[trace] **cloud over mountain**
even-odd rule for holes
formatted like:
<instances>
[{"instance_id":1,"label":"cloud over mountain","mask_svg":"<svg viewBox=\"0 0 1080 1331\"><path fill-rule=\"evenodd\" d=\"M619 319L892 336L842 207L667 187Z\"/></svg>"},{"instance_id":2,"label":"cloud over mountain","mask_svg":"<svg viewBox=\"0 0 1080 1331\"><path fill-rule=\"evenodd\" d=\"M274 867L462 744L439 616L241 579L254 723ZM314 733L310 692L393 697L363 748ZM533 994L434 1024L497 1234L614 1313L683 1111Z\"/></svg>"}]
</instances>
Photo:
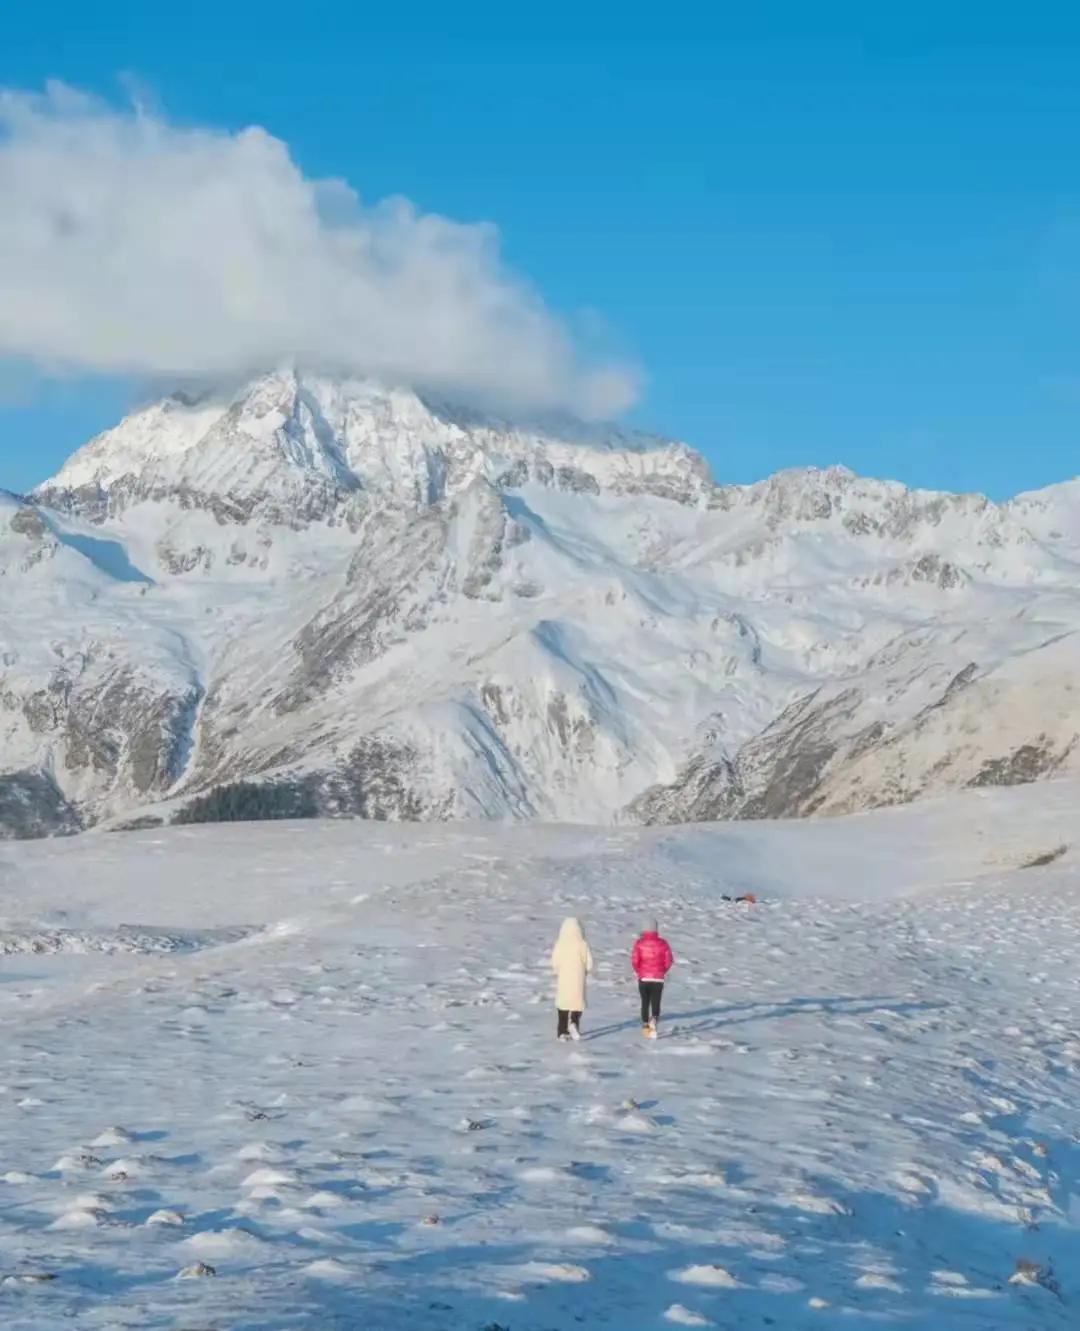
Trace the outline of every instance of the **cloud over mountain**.
<instances>
[{"instance_id":1,"label":"cloud over mountain","mask_svg":"<svg viewBox=\"0 0 1080 1331\"><path fill-rule=\"evenodd\" d=\"M519 410L567 409L590 418L615 414L634 400L634 376L625 366L589 364L568 331L535 291L503 265L496 229L421 213L405 198L366 205L345 182L307 179L282 142L257 126L237 133L178 126L138 108L119 108L55 83L42 94L0 91L0 356L24 358L50 368L169 377L243 375L290 358L325 370L359 372Z\"/></svg>"}]
</instances>

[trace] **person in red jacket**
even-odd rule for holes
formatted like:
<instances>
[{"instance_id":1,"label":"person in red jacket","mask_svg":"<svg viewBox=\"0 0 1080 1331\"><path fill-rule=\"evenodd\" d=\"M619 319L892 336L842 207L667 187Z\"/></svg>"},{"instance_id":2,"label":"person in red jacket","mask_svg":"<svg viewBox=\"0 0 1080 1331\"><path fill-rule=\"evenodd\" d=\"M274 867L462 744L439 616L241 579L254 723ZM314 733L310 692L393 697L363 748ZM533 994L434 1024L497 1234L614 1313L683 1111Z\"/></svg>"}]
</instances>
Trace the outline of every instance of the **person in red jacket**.
<instances>
[{"instance_id":1,"label":"person in red jacket","mask_svg":"<svg viewBox=\"0 0 1080 1331\"><path fill-rule=\"evenodd\" d=\"M657 922L651 921L649 926L637 940L632 951L632 966L638 978L641 1003L642 1033L647 1038L657 1039L657 1025L660 1014L664 981L675 961L670 944L659 934Z\"/></svg>"}]
</instances>

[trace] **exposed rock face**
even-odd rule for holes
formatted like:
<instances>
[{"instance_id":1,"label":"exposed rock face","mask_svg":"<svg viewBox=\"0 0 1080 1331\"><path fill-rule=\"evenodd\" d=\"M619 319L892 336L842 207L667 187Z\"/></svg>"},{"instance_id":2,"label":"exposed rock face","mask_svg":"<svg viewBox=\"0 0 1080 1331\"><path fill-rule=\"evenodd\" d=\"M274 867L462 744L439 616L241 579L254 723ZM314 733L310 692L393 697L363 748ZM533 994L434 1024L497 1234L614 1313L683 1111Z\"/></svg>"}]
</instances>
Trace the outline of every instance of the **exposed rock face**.
<instances>
[{"instance_id":1,"label":"exposed rock face","mask_svg":"<svg viewBox=\"0 0 1080 1331\"><path fill-rule=\"evenodd\" d=\"M26 536L32 541L43 541L47 539L49 534L48 527L39 511L29 507L18 507L10 520L10 530L18 534Z\"/></svg>"},{"instance_id":2,"label":"exposed rock face","mask_svg":"<svg viewBox=\"0 0 1080 1331\"><path fill-rule=\"evenodd\" d=\"M76 811L65 799L49 776L43 772L25 771L0 775L0 840L16 838L37 838L56 835L68 835L80 830L81 822Z\"/></svg>"},{"instance_id":3,"label":"exposed rock face","mask_svg":"<svg viewBox=\"0 0 1080 1331\"><path fill-rule=\"evenodd\" d=\"M163 793L181 773L199 694L195 685L180 693L161 692L157 681L126 668L100 675L90 661L80 662L77 672L58 671L43 689L22 696L21 711L32 734L62 737L66 768L73 773L89 773L101 779L118 782L140 797Z\"/></svg>"},{"instance_id":4,"label":"exposed rock face","mask_svg":"<svg viewBox=\"0 0 1080 1331\"><path fill-rule=\"evenodd\" d=\"M634 806L646 820L769 818L842 813L906 802L963 787L1020 784L1080 768L1080 690L1069 678L1080 656L1080 639L1074 634L1010 659L980 676L973 662L951 676L920 661L907 681L894 677L896 690L881 689L882 671L871 669L858 687L829 686L795 703L740 751L732 765L709 778L700 756L690 760L674 783L649 790Z\"/></svg>"},{"instance_id":5,"label":"exposed rock face","mask_svg":"<svg viewBox=\"0 0 1080 1331\"><path fill-rule=\"evenodd\" d=\"M261 377L232 398L177 396L144 408L88 445L28 501L0 492L0 782L0 830L18 836L158 816L216 788L228 792L205 808L268 808L381 818L709 819L837 813L973 785L1036 779L1079 768L1080 490L1067 485L998 506L981 497L915 492L840 470L785 472L752 486L714 486L699 456L669 441L569 422L507 423L367 382L332 381L284 372Z\"/></svg>"}]
</instances>

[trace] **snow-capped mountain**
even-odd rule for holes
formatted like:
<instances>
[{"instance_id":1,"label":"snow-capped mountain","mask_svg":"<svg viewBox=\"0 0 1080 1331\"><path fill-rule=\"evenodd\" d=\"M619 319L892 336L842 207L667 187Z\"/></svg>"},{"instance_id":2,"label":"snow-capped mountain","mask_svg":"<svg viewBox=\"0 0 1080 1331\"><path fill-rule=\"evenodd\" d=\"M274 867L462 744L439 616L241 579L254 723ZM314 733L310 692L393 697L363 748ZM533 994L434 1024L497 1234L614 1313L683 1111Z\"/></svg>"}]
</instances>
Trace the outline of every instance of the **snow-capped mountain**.
<instances>
[{"instance_id":1,"label":"snow-capped mountain","mask_svg":"<svg viewBox=\"0 0 1080 1331\"><path fill-rule=\"evenodd\" d=\"M259 378L234 397L178 395L138 411L82 449L30 498L0 495L0 835L59 831L176 806L211 788L252 780L270 783L274 811L419 818L676 819L840 811L913 798L952 787L1016 781L1079 768L1080 483L1067 484L999 506L981 497L917 492L836 470L787 472L752 486L716 486L694 451L666 440L561 421L506 423L367 382L330 380L284 371Z\"/></svg>"}]
</instances>

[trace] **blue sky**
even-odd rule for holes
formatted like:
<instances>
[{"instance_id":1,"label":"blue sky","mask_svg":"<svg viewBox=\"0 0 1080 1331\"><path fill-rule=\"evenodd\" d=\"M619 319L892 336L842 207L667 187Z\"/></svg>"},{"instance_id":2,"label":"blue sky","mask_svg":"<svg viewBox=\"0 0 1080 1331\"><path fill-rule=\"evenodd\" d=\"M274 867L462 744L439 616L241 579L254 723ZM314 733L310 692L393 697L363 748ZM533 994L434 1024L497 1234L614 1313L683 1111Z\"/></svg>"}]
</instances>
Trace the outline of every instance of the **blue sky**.
<instances>
[{"instance_id":1,"label":"blue sky","mask_svg":"<svg viewBox=\"0 0 1080 1331\"><path fill-rule=\"evenodd\" d=\"M838 463L915 484L983 490L997 497L1080 473L1080 11L1042 6L760 4L739 15L674 4L635 18L618 5L520 7L404 5L382 15L345 3L190 3L181 11L114 0L102 7L62 1L48 8L22 5L5 15L0 86L34 90L52 77L121 102L133 86L172 123L235 130L256 123L284 141L307 177L343 176L367 201L402 193L423 210L498 225L506 262L528 278L580 335L643 365L645 390L628 418L693 442L723 480L750 481L782 466ZM142 391L139 383L106 377L51 378L41 368L0 362L0 487L27 488Z\"/></svg>"}]
</instances>

